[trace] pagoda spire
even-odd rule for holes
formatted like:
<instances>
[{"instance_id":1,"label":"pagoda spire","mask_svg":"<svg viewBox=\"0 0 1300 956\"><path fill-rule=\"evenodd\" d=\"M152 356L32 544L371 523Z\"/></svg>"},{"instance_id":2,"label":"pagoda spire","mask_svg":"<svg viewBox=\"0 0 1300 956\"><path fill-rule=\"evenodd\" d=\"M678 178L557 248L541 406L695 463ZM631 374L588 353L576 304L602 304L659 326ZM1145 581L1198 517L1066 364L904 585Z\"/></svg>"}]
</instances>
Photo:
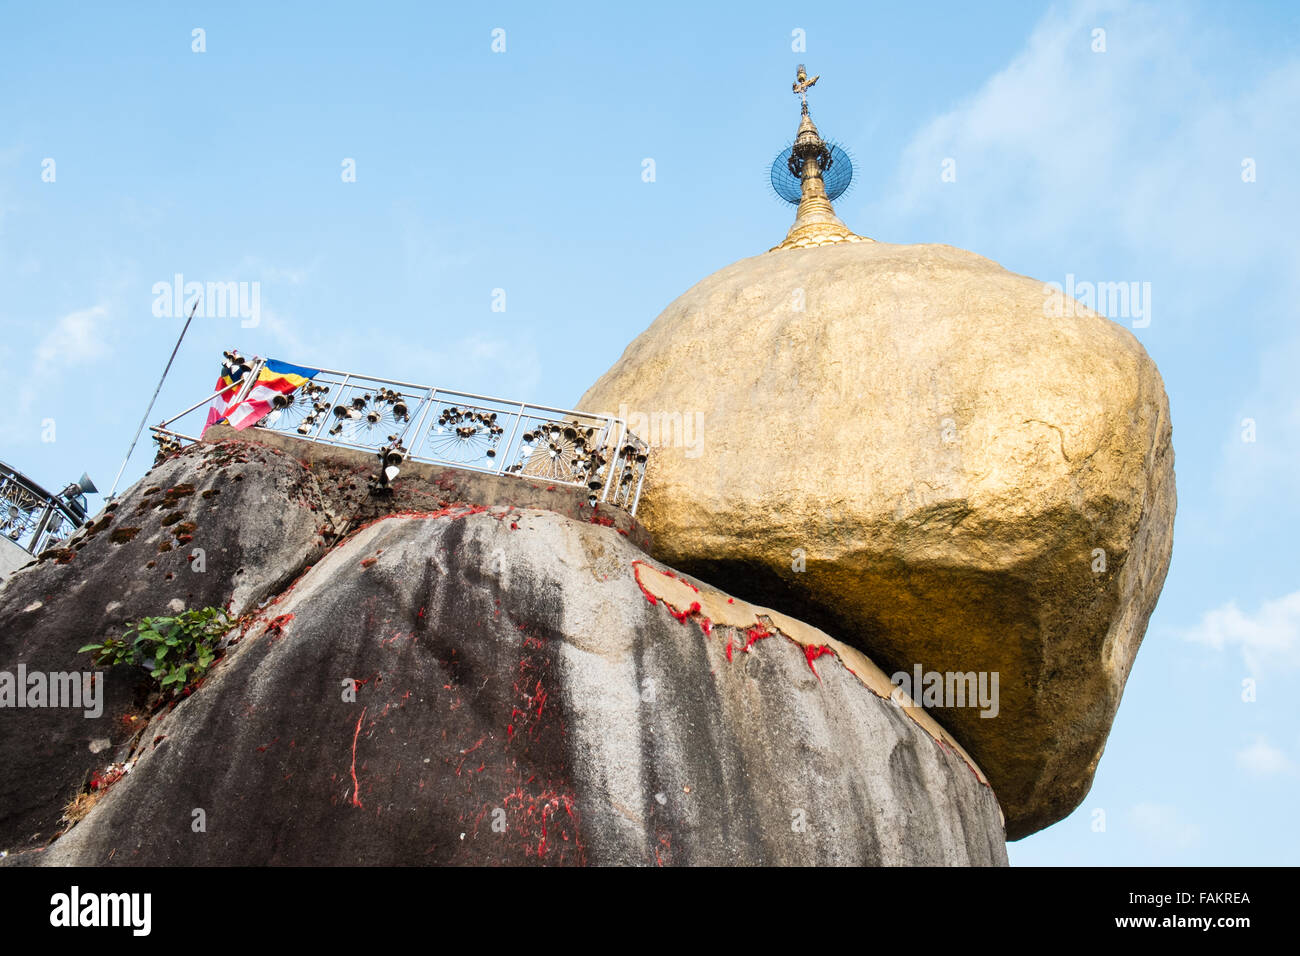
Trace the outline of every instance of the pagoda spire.
<instances>
[{"instance_id":1,"label":"pagoda spire","mask_svg":"<svg viewBox=\"0 0 1300 956\"><path fill-rule=\"evenodd\" d=\"M831 149L822 138L809 113L807 99L807 91L820 79L819 75L809 79L804 65L800 63L792 91L801 98L801 118L794 144L789 150L788 164L789 172L800 179L800 197L795 220L782 243L770 250L803 248L849 242L874 241L853 233L836 215L825 187L823 172L829 170L834 160Z\"/></svg>"}]
</instances>

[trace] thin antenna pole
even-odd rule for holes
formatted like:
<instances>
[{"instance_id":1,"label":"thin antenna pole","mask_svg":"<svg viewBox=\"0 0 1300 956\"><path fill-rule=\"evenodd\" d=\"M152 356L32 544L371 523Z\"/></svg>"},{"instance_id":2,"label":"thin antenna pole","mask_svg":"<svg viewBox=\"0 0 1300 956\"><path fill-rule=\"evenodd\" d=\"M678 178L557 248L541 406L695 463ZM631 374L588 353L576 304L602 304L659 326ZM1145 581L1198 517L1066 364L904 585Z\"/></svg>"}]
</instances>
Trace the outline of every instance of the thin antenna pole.
<instances>
[{"instance_id":1,"label":"thin antenna pole","mask_svg":"<svg viewBox=\"0 0 1300 956\"><path fill-rule=\"evenodd\" d=\"M151 399L111 488L105 499L108 503L114 499L116 489L151 412L158 395L180 347L182 341L189 327L196 312L200 300L196 300L178 338Z\"/></svg>"}]
</instances>

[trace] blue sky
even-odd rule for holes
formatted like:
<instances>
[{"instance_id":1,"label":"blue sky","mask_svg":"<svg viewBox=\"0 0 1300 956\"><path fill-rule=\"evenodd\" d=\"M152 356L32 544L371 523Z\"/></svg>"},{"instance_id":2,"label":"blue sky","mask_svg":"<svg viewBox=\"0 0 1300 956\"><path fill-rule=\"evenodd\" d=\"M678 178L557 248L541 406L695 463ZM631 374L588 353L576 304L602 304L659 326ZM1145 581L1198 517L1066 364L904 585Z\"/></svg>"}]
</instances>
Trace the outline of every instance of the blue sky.
<instances>
[{"instance_id":1,"label":"blue sky","mask_svg":"<svg viewBox=\"0 0 1300 956\"><path fill-rule=\"evenodd\" d=\"M1293 811L1300 777L1300 562L1296 558L1300 424L1299 233L1300 8L1286 3L818 4L812 14L776 2L715 11L692 3L541 10L537 5L327 4L22 4L0 2L0 339L9 397L0 413L0 457L56 488L87 470L103 489L110 484L182 320L153 316L154 284L182 273L187 280L259 282L260 324L242 329L239 317L196 319L151 420L207 394L223 348L569 407L670 300L719 267L766 250L786 233L792 210L765 192L766 166L798 124L789 84L797 61L823 76L811 99L819 128L854 152L857 183L836 209L855 231L886 242L948 242L1040 279L1151 282L1151 325L1133 330L1159 365L1171 400L1179 502L1173 562L1089 796L1073 816L1011 847L1013 864L1294 864L1300 861L1300 826ZM153 455L142 441L124 480L138 479ZM506 52L492 52L492 29L505 29ZM506 290L506 311L491 311L493 289ZM941 182L942 160L955 160L956 181ZM794 29L806 32L806 53L790 49ZM192 52L194 28L205 30L206 52ZM343 160L355 159L356 182L342 180ZM655 182L642 181L643 159L655 160ZM1242 181L1244 159L1254 160L1255 182ZM1255 701L1242 701L1244 679L1255 681Z\"/></svg>"}]
</instances>

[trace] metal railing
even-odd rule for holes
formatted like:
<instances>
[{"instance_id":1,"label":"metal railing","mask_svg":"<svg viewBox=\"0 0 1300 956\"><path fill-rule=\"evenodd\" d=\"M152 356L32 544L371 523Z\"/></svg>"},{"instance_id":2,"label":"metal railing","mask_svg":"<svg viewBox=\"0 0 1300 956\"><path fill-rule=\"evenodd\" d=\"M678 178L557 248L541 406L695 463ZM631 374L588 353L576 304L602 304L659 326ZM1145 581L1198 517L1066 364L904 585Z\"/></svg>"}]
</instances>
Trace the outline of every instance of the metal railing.
<instances>
[{"instance_id":1,"label":"metal railing","mask_svg":"<svg viewBox=\"0 0 1300 956\"><path fill-rule=\"evenodd\" d=\"M312 380L282 398L255 428L323 444L377 453L398 443L407 460L587 488L589 504L609 503L635 515L649 457L649 447L617 418L332 370L319 370ZM204 411L217 393L151 428L161 457L199 439L172 428L181 418ZM238 397L243 398L255 382L264 363L259 360L244 378Z\"/></svg>"},{"instance_id":2,"label":"metal railing","mask_svg":"<svg viewBox=\"0 0 1300 956\"><path fill-rule=\"evenodd\" d=\"M79 527L86 518L74 506L60 497L52 494L7 464L0 462L0 534L32 554L37 554L59 543Z\"/></svg>"}]
</instances>

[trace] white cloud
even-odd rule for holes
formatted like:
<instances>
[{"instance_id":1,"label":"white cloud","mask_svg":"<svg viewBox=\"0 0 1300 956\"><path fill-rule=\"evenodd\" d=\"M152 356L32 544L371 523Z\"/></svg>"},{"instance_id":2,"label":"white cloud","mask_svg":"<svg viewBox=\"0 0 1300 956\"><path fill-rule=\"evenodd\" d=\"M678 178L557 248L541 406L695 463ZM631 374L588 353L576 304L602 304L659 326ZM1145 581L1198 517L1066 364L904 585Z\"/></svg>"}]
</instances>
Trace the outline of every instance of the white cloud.
<instances>
[{"instance_id":1,"label":"white cloud","mask_svg":"<svg viewBox=\"0 0 1300 956\"><path fill-rule=\"evenodd\" d=\"M1187 820L1179 809L1171 805L1145 802L1134 805L1129 812L1130 824L1144 840L1166 850L1183 850L1191 848L1200 843L1202 834L1199 826Z\"/></svg>"},{"instance_id":2,"label":"white cloud","mask_svg":"<svg viewBox=\"0 0 1300 956\"><path fill-rule=\"evenodd\" d=\"M62 382L68 382L77 367L101 361L111 355L111 314L105 305L97 305L90 308L69 313L58 319L30 351L30 359L20 371L14 387L16 401L0 412L0 438L7 442L28 441L35 432L32 412L42 391Z\"/></svg>"},{"instance_id":3,"label":"white cloud","mask_svg":"<svg viewBox=\"0 0 1300 956\"><path fill-rule=\"evenodd\" d=\"M1288 218L1275 211L1300 199L1300 184L1283 169L1300 148L1300 127L1276 120L1300 112L1300 60L1266 73L1261 66L1254 84L1228 95L1202 77L1222 60L1222 39L1192 27L1176 6L1089 2L1056 9L1038 23L1021 54L970 97L920 129L903 152L893 184L866 221L893 221L901 227L939 229L922 241L948 241L952 233L981 236L988 246L1032 248L1045 242L1063 250L1127 247L1145 260L1152 255L1213 268L1216 282L1222 283L1225 272L1258 268L1261 255L1277 262L1285 276L1300 242ZM1242 183L1240 163L1248 155L1257 161L1259 182ZM1107 29L1107 52L1093 53L1090 34L1097 25ZM941 164L946 157L956 161L956 182L941 181Z\"/></svg>"},{"instance_id":4,"label":"white cloud","mask_svg":"<svg viewBox=\"0 0 1300 956\"><path fill-rule=\"evenodd\" d=\"M70 313L60 318L36 346L34 358L40 371L63 368L100 360L110 352L106 334L108 327L108 311L105 306L97 305L91 308Z\"/></svg>"},{"instance_id":5,"label":"white cloud","mask_svg":"<svg viewBox=\"0 0 1300 956\"><path fill-rule=\"evenodd\" d=\"M284 355L301 357L310 353L308 345L299 334L297 323L282 314L278 310L264 304L260 308L260 329L285 350ZM286 358L285 360L298 361L294 358ZM274 357L280 357L278 353Z\"/></svg>"},{"instance_id":6,"label":"white cloud","mask_svg":"<svg viewBox=\"0 0 1300 956\"><path fill-rule=\"evenodd\" d=\"M1198 626L1183 635L1188 640L1218 650L1239 646L1248 670L1255 676L1271 666L1291 668L1300 663L1300 590L1283 597L1264 602L1254 615L1243 612L1234 601L1204 613Z\"/></svg>"},{"instance_id":7,"label":"white cloud","mask_svg":"<svg viewBox=\"0 0 1300 956\"><path fill-rule=\"evenodd\" d=\"M1254 743L1238 752L1236 758L1239 766L1252 773L1262 776L1270 776L1293 772L1294 766L1284 752L1271 744L1264 737L1259 737Z\"/></svg>"}]
</instances>

